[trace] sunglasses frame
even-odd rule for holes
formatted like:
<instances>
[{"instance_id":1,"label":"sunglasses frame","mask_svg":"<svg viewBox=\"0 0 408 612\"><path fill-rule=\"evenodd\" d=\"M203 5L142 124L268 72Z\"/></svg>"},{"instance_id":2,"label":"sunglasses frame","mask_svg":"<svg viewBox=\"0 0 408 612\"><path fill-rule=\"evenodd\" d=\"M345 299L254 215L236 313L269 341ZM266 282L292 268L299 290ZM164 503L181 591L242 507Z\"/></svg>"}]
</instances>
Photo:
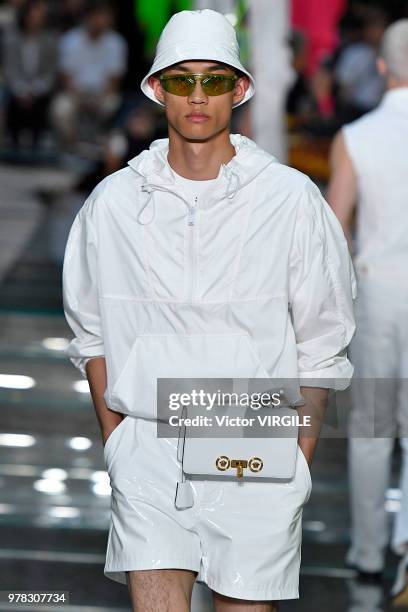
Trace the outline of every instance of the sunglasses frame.
<instances>
[{"instance_id":1,"label":"sunglasses frame","mask_svg":"<svg viewBox=\"0 0 408 612\"><path fill-rule=\"evenodd\" d=\"M159 78L164 90L174 95L183 96L185 97L190 95L194 92L197 82L200 82L206 95L213 96L223 95L223 94L233 90L234 84L239 78L236 74L232 75L228 75L209 73L179 73L181 74L169 75L160 75ZM178 79L181 77L193 77L194 80L194 86L189 93L185 94L178 94L170 91L166 89L165 82L172 80ZM226 91L216 94L211 94L205 90L205 82L203 85L204 78L213 78L216 77L221 77L223 80L232 81L232 88ZM193 85L191 82L190 85Z\"/></svg>"}]
</instances>

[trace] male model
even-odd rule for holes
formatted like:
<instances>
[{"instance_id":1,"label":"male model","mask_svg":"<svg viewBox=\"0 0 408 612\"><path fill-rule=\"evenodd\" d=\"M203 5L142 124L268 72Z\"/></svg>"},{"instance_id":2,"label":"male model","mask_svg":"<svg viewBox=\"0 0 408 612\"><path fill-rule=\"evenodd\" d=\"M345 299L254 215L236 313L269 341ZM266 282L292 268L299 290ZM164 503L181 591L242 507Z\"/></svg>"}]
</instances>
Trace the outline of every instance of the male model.
<instances>
[{"instance_id":1,"label":"male model","mask_svg":"<svg viewBox=\"0 0 408 612\"><path fill-rule=\"evenodd\" d=\"M302 396L323 411L329 386L346 387L353 371L345 350L354 332L352 304L355 289L352 265L342 228L316 186L304 175L281 164L247 138L229 132L232 108L248 101L254 92L254 78L240 63L235 30L221 14L210 10L180 12L171 18L161 36L153 66L141 84L144 94L165 107L170 138L158 141L96 187L76 217L68 240L64 265L64 300L66 317L75 334L67 354L88 380L105 443L104 456L112 487L112 510L105 569L107 577L128 585L135 610L187 612L196 578L212 588L216 611L275 611L278 600L298 597L302 509L311 492L310 464L317 439L305 436L299 438L295 475L289 482L243 482L204 479L191 482L194 504L182 511L175 506L175 491L180 475L176 438L159 438L156 434L156 378L278 377L300 381Z\"/></svg>"},{"instance_id":2,"label":"male model","mask_svg":"<svg viewBox=\"0 0 408 612\"><path fill-rule=\"evenodd\" d=\"M408 563L408 423L405 380L408 376L408 207L408 20L401 20L387 27L377 64L386 86L386 91L378 108L344 127L334 140L332 152L332 176L327 197L342 224L346 234L350 234L350 222L354 206L357 202L357 225L355 263L359 286L359 296L356 306L358 330L351 346L356 379L352 394L352 414L349 446L352 524L352 541L347 558L348 563L357 567L365 579L378 579L384 567L384 554L388 539L385 503L385 492L389 482L391 458L395 435L399 433L403 452L402 507L395 524L393 549L404 556L398 590L405 585L405 569ZM375 388L366 382L358 383L359 378L373 381L381 379ZM365 422L367 426L365 431L361 428Z\"/></svg>"}]
</instances>

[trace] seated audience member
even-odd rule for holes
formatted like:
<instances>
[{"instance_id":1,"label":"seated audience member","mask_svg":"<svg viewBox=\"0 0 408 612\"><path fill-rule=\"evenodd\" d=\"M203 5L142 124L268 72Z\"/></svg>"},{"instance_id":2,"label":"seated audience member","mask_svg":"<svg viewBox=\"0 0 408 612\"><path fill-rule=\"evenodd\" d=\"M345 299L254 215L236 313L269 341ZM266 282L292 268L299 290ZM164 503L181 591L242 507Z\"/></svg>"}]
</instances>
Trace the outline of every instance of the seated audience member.
<instances>
[{"instance_id":1,"label":"seated audience member","mask_svg":"<svg viewBox=\"0 0 408 612\"><path fill-rule=\"evenodd\" d=\"M78 136L78 119L81 114L81 120L88 119L95 123L96 127L104 125L114 114L120 106L121 100L119 87L121 79L126 70L127 60L127 45L125 39L117 32L113 30L113 13L109 4L99 2L89 6L86 12L83 24L67 32L61 39L59 61L63 90L54 101L53 110L53 117L56 127L64 142L73 144Z\"/></svg>"},{"instance_id":2,"label":"seated audience member","mask_svg":"<svg viewBox=\"0 0 408 612\"><path fill-rule=\"evenodd\" d=\"M384 82L377 70L376 61L379 45L387 25L387 17L380 9L370 8L362 18L362 39L351 44L344 49L337 60L335 68L335 79L338 90L338 101L339 113L343 123L356 119L376 107L382 96L384 89Z\"/></svg>"},{"instance_id":3,"label":"seated audience member","mask_svg":"<svg viewBox=\"0 0 408 612\"><path fill-rule=\"evenodd\" d=\"M28 0L19 10L16 26L10 26L4 35L2 52L6 95L6 120L9 132L16 148L20 145L20 138L22 130L29 130L32 136L32 144L33 148L37 146L39 137L47 126L47 112L51 96L55 86L56 72L57 41L55 36L47 27L47 6L45 0Z\"/></svg>"}]
</instances>

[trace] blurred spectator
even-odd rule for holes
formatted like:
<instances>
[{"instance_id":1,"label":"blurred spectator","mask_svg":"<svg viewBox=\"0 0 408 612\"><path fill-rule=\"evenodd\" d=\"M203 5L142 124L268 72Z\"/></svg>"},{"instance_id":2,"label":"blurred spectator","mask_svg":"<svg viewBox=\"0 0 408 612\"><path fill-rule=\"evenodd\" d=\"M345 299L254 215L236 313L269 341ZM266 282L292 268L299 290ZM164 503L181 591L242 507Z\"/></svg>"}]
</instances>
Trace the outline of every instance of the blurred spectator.
<instances>
[{"instance_id":1,"label":"blurred spectator","mask_svg":"<svg viewBox=\"0 0 408 612\"><path fill-rule=\"evenodd\" d=\"M156 120L155 111L150 104L143 103L130 111L125 119L123 127L114 129L107 141L105 151L105 175L109 174L121 168L126 162L134 157L150 146L151 141L156 137Z\"/></svg>"},{"instance_id":2,"label":"blurred spectator","mask_svg":"<svg viewBox=\"0 0 408 612\"><path fill-rule=\"evenodd\" d=\"M39 136L47 125L47 112L51 94L55 85L57 46L55 35L47 29L47 6L45 0L28 0L18 12L17 27L11 27L6 31L3 42L4 75L6 91L6 102L7 126L13 141L13 145L18 148L22 130L29 130L32 135L32 144L33 148L37 146Z\"/></svg>"},{"instance_id":3,"label":"blurred spectator","mask_svg":"<svg viewBox=\"0 0 408 612\"><path fill-rule=\"evenodd\" d=\"M52 3L50 8L51 12L52 23L59 31L64 32L76 27L80 23L81 23L84 17L86 6L86 0L59 0L58 2Z\"/></svg>"},{"instance_id":4,"label":"blurred spectator","mask_svg":"<svg viewBox=\"0 0 408 612\"><path fill-rule=\"evenodd\" d=\"M307 39L300 31L293 31L291 38L291 44L293 55L293 66L298 76L289 94L287 101L287 110L290 121L289 126L293 129L303 128L317 135L332 135L338 126L335 121L334 114L335 106L333 94L333 79L331 66L329 62L323 62L320 67L316 69L312 77L308 79L305 72L307 53Z\"/></svg>"},{"instance_id":5,"label":"blurred spectator","mask_svg":"<svg viewBox=\"0 0 408 612\"><path fill-rule=\"evenodd\" d=\"M362 39L347 46L342 52L337 60L335 71L335 78L338 88L338 107L342 122L347 122L357 118L376 107L380 100L384 89L384 82L382 76L377 72L376 59L379 45L388 21L385 13L380 8L367 8L363 17L362 30Z\"/></svg>"},{"instance_id":6,"label":"blurred spectator","mask_svg":"<svg viewBox=\"0 0 408 612\"><path fill-rule=\"evenodd\" d=\"M320 117L326 120L334 118L335 108L335 102L333 94L333 75L328 61L323 63L317 68L310 81L310 86Z\"/></svg>"},{"instance_id":7,"label":"blurred spectator","mask_svg":"<svg viewBox=\"0 0 408 612\"><path fill-rule=\"evenodd\" d=\"M305 35L307 42L307 46L305 72L308 77L312 76L326 58L332 54L336 48L339 42L338 24L346 8L347 3L346 0L306 0L291 0L292 22L293 28L300 31Z\"/></svg>"},{"instance_id":8,"label":"blurred spectator","mask_svg":"<svg viewBox=\"0 0 408 612\"><path fill-rule=\"evenodd\" d=\"M292 65L296 74L296 79L288 95L286 107L287 112L293 117L297 117L297 123L301 123L310 115L312 104L308 80L305 73L307 54L307 43L305 35L300 31L295 30L291 32L290 45L292 53Z\"/></svg>"},{"instance_id":9,"label":"blurred spectator","mask_svg":"<svg viewBox=\"0 0 408 612\"><path fill-rule=\"evenodd\" d=\"M87 195L91 192L95 185L108 175L125 166L128 161L150 146L151 142L156 139L167 137L167 124L165 120L165 115L161 108L155 108L148 102L136 100L129 101L128 108L122 110L117 120L117 125L109 133L104 144L102 157L93 166L90 170L81 177L76 185L76 190L82 192Z\"/></svg>"},{"instance_id":10,"label":"blurred spectator","mask_svg":"<svg viewBox=\"0 0 408 612\"><path fill-rule=\"evenodd\" d=\"M16 25L17 21L17 15L19 10L24 4L25 0L10 0L0 6L0 27L2 28L14 25Z\"/></svg>"},{"instance_id":11,"label":"blurred spectator","mask_svg":"<svg viewBox=\"0 0 408 612\"><path fill-rule=\"evenodd\" d=\"M60 44L60 56L59 60L63 86L63 90L54 101L53 116L57 130L67 144L73 144L78 136L78 120L80 115L82 126L86 120L96 130L106 123L119 108L121 101L119 87L121 79L126 70L127 58L127 45L125 39L113 29L113 15L111 7L103 1L88 6L83 24L63 35Z\"/></svg>"}]
</instances>

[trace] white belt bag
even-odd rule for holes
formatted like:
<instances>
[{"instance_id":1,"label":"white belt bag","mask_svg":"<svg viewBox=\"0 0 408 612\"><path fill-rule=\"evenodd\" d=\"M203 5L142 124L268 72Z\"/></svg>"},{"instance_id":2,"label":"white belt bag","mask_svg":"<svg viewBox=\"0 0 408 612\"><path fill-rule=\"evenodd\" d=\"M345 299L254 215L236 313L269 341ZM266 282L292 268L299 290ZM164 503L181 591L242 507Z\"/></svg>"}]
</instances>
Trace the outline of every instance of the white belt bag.
<instances>
[{"instance_id":1,"label":"white belt bag","mask_svg":"<svg viewBox=\"0 0 408 612\"><path fill-rule=\"evenodd\" d=\"M299 414L296 409L289 407L264 407L257 411L248 411L246 407L237 406L217 408L218 417L228 417L253 418L255 425L266 437L249 437L250 426L234 427L234 437L215 437L208 427L208 436L192 437L194 427L182 425L179 434L177 456L182 468L182 481L177 483L175 506L180 510L194 505L190 481L195 479L224 480L271 482L289 481L295 476L298 438L298 424L273 426L267 425L267 420L262 421L258 420L270 417L269 423L274 415L295 417ZM182 418L189 418L194 416L190 407L183 407ZM232 429L226 426L230 433Z\"/></svg>"}]
</instances>

